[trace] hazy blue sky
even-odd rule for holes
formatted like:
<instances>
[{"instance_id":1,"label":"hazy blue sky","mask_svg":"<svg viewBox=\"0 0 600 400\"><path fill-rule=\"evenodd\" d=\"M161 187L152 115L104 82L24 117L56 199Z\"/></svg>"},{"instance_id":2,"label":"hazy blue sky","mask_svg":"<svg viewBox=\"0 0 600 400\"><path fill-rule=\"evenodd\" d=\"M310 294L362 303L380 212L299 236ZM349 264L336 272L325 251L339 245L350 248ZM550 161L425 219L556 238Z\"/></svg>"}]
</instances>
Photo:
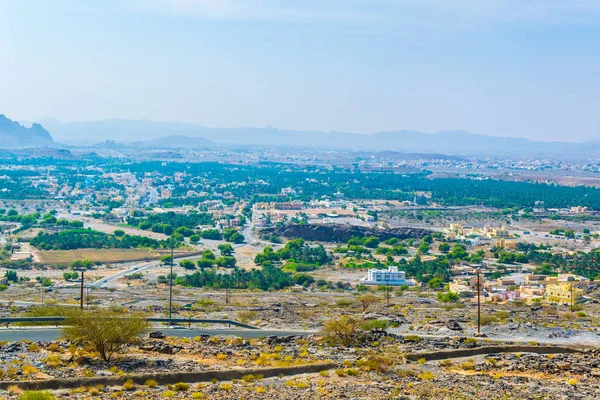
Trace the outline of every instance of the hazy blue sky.
<instances>
[{"instance_id":1,"label":"hazy blue sky","mask_svg":"<svg viewBox=\"0 0 600 400\"><path fill-rule=\"evenodd\" d=\"M461 129L495 135L521 136L539 140L600 140L600 0L137 0L0 0L0 111L15 119L30 120L51 115L64 121L115 118L186 121L211 126L275 126L283 128L337 130L368 133L383 130L410 129L430 132L446 129Z\"/></svg>"}]
</instances>

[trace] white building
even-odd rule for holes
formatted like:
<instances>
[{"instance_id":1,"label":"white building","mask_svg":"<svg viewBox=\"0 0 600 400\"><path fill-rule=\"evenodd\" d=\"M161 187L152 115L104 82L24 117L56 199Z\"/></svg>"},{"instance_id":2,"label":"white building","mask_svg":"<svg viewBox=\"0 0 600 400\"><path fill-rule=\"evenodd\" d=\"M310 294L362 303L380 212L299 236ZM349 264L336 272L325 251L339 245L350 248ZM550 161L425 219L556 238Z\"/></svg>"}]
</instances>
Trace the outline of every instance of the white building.
<instances>
[{"instance_id":1,"label":"white building","mask_svg":"<svg viewBox=\"0 0 600 400\"><path fill-rule=\"evenodd\" d=\"M397 266L390 266L388 270L370 269L368 271L368 275L360 280L360 284L371 285L379 285L400 286L404 285L413 286L417 283L412 279L406 279L406 275L404 271L399 271Z\"/></svg>"}]
</instances>

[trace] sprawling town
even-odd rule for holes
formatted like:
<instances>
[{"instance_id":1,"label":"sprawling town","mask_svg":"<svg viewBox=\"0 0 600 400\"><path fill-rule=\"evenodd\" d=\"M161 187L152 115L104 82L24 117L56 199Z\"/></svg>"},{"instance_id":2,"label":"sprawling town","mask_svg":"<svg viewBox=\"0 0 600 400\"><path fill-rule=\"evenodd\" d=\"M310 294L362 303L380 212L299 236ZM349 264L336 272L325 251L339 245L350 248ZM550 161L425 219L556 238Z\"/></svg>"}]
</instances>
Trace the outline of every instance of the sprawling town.
<instances>
[{"instance_id":1,"label":"sprawling town","mask_svg":"<svg viewBox=\"0 0 600 400\"><path fill-rule=\"evenodd\" d=\"M335 398L425 398L432 385L456 399L457 390L488 398L537 398L540 368L556 371L559 377L543 386L552 388L551 398L594 398L598 392L600 327L600 195L596 186L580 184L598 179L597 166L482 159L392 160L389 154L364 156L341 151L324 153L282 150L270 155L259 148L236 153L228 150L147 150L113 146L109 153L99 146L24 153L20 150L2 151L0 162L0 240L2 247L0 294L4 369L0 368L6 390L20 391L9 382L31 382L18 387L34 389L39 382L88 376L91 382L108 382L101 389L91 383L83 392L64 388L58 395L92 396L96 393L190 398L276 395ZM129 337L107 353L103 346L78 347L76 328L60 328L67 321L76 321L78 312L148 319L142 343ZM166 385L145 376L175 370L196 374L222 371L211 383ZM289 378L268 378L272 368L298 368ZM515 346L528 357L501 352L498 346ZM231 367L250 367L246 375L228 375ZM532 179L518 173L523 170L540 175Z\"/></svg>"},{"instance_id":2,"label":"sprawling town","mask_svg":"<svg viewBox=\"0 0 600 400\"><path fill-rule=\"evenodd\" d=\"M600 50L600 0L0 0L0 400L600 400Z\"/></svg>"}]
</instances>

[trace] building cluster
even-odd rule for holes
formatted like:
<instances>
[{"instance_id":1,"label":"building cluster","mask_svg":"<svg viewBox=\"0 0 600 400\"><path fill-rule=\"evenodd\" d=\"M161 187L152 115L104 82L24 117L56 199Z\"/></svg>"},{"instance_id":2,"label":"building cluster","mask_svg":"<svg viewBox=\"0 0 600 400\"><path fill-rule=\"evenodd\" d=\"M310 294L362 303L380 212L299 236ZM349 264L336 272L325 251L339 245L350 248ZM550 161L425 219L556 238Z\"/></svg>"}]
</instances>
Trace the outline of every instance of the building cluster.
<instances>
[{"instance_id":1,"label":"building cluster","mask_svg":"<svg viewBox=\"0 0 600 400\"><path fill-rule=\"evenodd\" d=\"M555 276L528 274L520 281L512 276L506 276L494 279L485 277L483 273L476 274L467 278L455 278L449 285L449 291L457 293L466 298L476 298L479 284L481 301L496 302L513 301L517 300L530 301L537 299L544 301L561 304L569 304L581 301L584 293L583 286L588 285L590 279L572 274L561 274Z\"/></svg>"},{"instance_id":2,"label":"building cluster","mask_svg":"<svg viewBox=\"0 0 600 400\"><path fill-rule=\"evenodd\" d=\"M344 200L342 194L336 194L335 199L324 198L307 202L297 201L273 202L262 202L254 203L252 207L252 225L259 228L269 226L294 220L310 220L311 223L347 223L351 224L368 223L375 223L374 211L379 210L378 205L369 203L365 204L358 204Z\"/></svg>"},{"instance_id":3,"label":"building cluster","mask_svg":"<svg viewBox=\"0 0 600 400\"><path fill-rule=\"evenodd\" d=\"M480 228L473 226L465 225L454 223L444 229L449 239L464 239L475 236L484 236L491 239L494 238L507 238L511 236L507 228L503 226L497 227L486 225Z\"/></svg>"},{"instance_id":4,"label":"building cluster","mask_svg":"<svg viewBox=\"0 0 600 400\"><path fill-rule=\"evenodd\" d=\"M509 240L512 236L507 228L502 226L498 227L487 225L480 227L456 223L452 223L448 227L444 229L446 236L449 240L459 240L469 242L475 246L481 245L489 242L494 239L496 240L496 246L508 249L515 249L515 241Z\"/></svg>"}]
</instances>

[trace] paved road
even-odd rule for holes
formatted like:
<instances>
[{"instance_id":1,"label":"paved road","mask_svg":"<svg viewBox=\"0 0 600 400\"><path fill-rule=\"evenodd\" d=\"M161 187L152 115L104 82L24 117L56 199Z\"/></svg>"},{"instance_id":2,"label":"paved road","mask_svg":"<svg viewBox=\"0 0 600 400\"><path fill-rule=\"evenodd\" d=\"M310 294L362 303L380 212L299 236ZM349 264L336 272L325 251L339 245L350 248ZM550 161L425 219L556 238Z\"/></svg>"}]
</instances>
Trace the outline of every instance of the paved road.
<instances>
[{"instance_id":1,"label":"paved road","mask_svg":"<svg viewBox=\"0 0 600 400\"><path fill-rule=\"evenodd\" d=\"M308 331L273 331L265 330L217 329L199 329L195 328L187 329L168 329L155 329L164 333L168 336L182 337L191 338L202 335L208 335L212 336L223 335L229 335L238 336L244 338L256 338L272 336L307 335L315 333ZM62 335L62 330L58 328L10 328L8 329L0 329L0 341L19 341L23 340L36 341L49 341L58 340Z\"/></svg>"},{"instance_id":2,"label":"paved road","mask_svg":"<svg viewBox=\"0 0 600 400\"><path fill-rule=\"evenodd\" d=\"M100 288L117 288L116 281L121 278L128 275L150 269L160 266L160 261L152 261L150 262L144 262L127 269L103 278L91 284L91 287ZM228 243L224 241L209 240L203 239L200 244L219 246L217 244ZM186 259L194 260L203 258L200 254L196 256L192 256L176 258L174 260L174 264L176 264L180 261ZM251 238L250 242L256 241L255 240L249 227L243 230L247 238ZM249 243L242 243L240 244L231 244L234 250L247 245Z\"/></svg>"},{"instance_id":3,"label":"paved road","mask_svg":"<svg viewBox=\"0 0 600 400\"><path fill-rule=\"evenodd\" d=\"M160 265L160 261L152 261L139 264L133 267L119 272L103 278L92 283L90 286L94 288L107 288L115 286L115 282L120 278L127 275L145 270Z\"/></svg>"}]
</instances>

